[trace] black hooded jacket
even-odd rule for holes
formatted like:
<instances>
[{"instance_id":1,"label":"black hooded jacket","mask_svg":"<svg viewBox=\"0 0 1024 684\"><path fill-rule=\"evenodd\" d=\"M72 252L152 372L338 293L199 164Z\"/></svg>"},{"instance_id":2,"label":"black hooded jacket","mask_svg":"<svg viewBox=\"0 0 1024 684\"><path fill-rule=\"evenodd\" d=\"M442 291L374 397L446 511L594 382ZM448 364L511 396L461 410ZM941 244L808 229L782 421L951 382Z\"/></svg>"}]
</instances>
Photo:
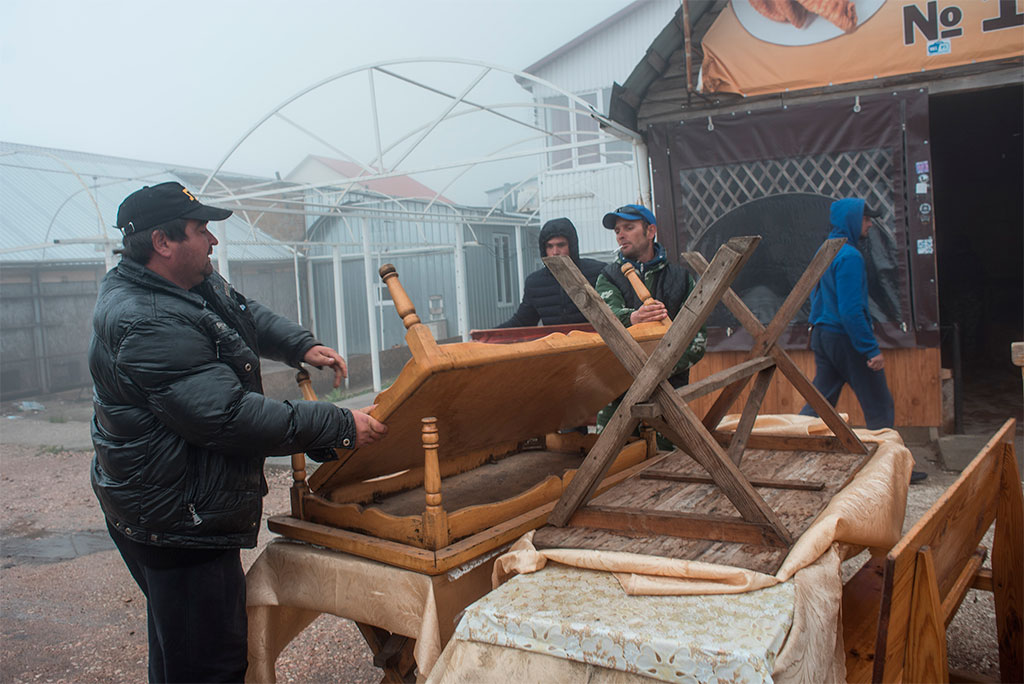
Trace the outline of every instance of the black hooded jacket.
<instances>
[{"instance_id":1,"label":"black hooded jacket","mask_svg":"<svg viewBox=\"0 0 1024 684\"><path fill-rule=\"evenodd\" d=\"M316 342L308 331L236 292L216 273L188 292L140 265L125 258L103 278L94 314L89 359L94 388L92 485L107 520L134 541L153 545L184 547L253 547L256 542L267 485L263 476L264 458L329 447L346 447L355 442L355 428L351 413L326 402L276 401L262 395L260 355L296 365Z\"/></svg>"},{"instance_id":2,"label":"black hooded jacket","mask_svg":"<svg viewBox=\"0 0 1024 684\"><path fill-rule=\"evenodd\" d=\"M528 275L524 283L524 295L521 305L512 317L497 327L501 328L534 326L538 324L547 325L586 323L586 318L578 309L549 270L545 267ZM540 257L546 256L546 242L555 237L566 237L569 243L570 256L590 284L594 285L605 264L595 259L580 258L577 231L568 218L556 218L545 223L539 235Z\"/></svg>"}]
</instances>

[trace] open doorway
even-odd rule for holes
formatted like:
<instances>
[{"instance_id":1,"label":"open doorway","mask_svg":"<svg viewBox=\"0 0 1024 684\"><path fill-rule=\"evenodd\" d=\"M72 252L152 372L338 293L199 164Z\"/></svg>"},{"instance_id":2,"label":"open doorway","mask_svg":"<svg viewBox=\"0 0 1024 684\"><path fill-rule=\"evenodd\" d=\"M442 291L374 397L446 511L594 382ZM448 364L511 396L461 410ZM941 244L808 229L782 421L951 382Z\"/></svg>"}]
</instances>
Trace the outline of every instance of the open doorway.
<instances>
[{"instance_id":1,"label":"open doorway","mask_svg":"<svg viewBox=\"0 0 1024 684\"><path fill-rule=\"evenodd\" d=\"M943 327L942 366L953 368L955 343L952 324L958 324L961 351L963 426L966 433L993 430L1008 417L1016 416L1021 431L1021 373L1010 361L1010 343L1024 339L1024 153L1024 87L1014 86L930 97L929 107L940 320Z\"/></svg>"}]
</instances>

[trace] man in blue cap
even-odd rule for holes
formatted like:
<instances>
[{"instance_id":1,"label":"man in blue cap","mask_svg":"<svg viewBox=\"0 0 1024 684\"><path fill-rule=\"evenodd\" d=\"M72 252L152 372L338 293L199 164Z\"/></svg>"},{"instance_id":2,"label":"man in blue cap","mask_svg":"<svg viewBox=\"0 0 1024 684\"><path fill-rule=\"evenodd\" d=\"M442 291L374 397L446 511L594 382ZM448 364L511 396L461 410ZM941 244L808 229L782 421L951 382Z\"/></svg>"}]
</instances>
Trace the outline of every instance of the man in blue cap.
<instances>
[{"instance_id":1,"label":"man in blue cap","mask_svg":"<svg viewBox=\"0 0 1024 684\"><path fill-rule=\"evenodd\" d=\"M811 347L815 356L816 373L813 384L833 406L837 403L843 386L849 384L860 403L868 429L892 428L894 424L894 402L885 378L883 356L872 331L872 321L868 305L868 290L864 258L857 246L860 240L867 237L873 219L881 216L881 212L866 206L865 200L857 198L843 198L830 205L830 238L845 238L846 241L813 291L809 321L812 326ZM919 482L927 477L927 473L914 471L910 482ZM817 415L808 404L800 412L804 415Z\"/></svg>"},{"instance_id":2,"label":"man in blue cap","mask_svg":"<svg viewBox=\"0 0 1024 684\"><path fill-rule=\"evenodd\" d=\"M682 266L668 261L664 247L656 241L657 227L654 214L644 206L637 204L628 204L606 214L601 221L605 228L614 231L619 248L615 261L604 268L597 279L596 290L612 311L626 327L645 322L653 322L675 317L695 285L692 275ZM706 329L702 328L690 343L675 367L668 381L677 388L688 384L689 368L703 357L706 347ZM632 265L647 287L654 301L643 304L620 269L627 262ZM610 419L618 402L614 402L599 412L597 420L598 430L602 429Z\"/></svg>"}]
</instances>

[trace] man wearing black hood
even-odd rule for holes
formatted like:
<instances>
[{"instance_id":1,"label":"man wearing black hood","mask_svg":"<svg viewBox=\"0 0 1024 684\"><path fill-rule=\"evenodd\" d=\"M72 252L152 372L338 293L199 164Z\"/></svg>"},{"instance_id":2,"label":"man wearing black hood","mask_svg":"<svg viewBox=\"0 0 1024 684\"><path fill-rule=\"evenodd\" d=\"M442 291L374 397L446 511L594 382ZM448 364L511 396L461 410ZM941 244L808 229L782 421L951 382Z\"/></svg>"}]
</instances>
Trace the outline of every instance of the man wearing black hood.
<instances>
[{"instance_id":1,"label":"man wearing black hood","mask_svg":"<svg viewBox=\"0 0 1024 684\"><path fill-rule=\"evenodd\" d=\"M515 314L497 328L534 326L538 324L547 325L586 323L586 318L574 304L550 271L545 266L527 276L525 281L523 301ZM568 218L556 218L545 223L539 235L539 248L542 257L565 255L570 256L589 283L594 285L605 264L595 259L580 258L577 231Z\"/></svg>"}]
</instances>

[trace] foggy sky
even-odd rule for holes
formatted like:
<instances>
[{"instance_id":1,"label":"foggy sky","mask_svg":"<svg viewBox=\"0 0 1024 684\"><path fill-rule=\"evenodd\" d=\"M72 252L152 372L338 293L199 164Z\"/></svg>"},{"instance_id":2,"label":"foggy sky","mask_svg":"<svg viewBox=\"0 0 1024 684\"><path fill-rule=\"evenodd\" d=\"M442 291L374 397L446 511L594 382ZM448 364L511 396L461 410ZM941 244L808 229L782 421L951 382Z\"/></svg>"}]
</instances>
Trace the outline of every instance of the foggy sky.
<instances>
[{"instance_id":1,"label":"foggy sky","mask_svg":"<svg viewBox=\"0 0 1024 684\"><path fill-rule=\"evenodd\" d=\"M219 162L230 146L264 114L295 92L329 75L392 58L461 57L521 70L628 4L629 0L362 0L297 0L287 3L264 0L215 0L160 3L136 0L5 0L0 33L0 139L12 142L209 168ZM271 163L239 160L234 170L268 175Z\"/></svg>"}]
</instances>

